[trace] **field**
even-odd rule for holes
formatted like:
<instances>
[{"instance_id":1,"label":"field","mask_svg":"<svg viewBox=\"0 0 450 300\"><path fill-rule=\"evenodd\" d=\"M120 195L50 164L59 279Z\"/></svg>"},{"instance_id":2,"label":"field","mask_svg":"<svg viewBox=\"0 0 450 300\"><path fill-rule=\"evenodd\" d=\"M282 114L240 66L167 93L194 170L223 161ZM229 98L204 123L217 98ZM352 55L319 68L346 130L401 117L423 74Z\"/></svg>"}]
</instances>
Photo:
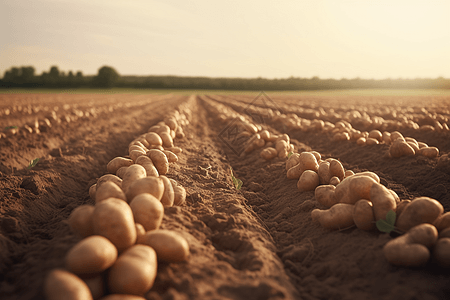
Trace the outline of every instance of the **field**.
<instances>
[{"instance_id":1,"label":"field","mask_svg":"<svg viewBox=\"0 0 450 300\"><path fill-rule=\"evenodd\" d=\"M316 201L314 191L299 192L296 181L286 178L286 158L262 159L259 154L262 148L245 153L246 141L242 123L252 123L274 134L288 134L296 152L317 150L323 158L337 158L346 170L357 172L372 171L380 177L380 183L396 192L402 200L425 196L438 200L450 212L450 120L450 94L436 91L429 93L419 91L292 93L235 93L207 92L190 95L190 91L147 93L20 93L0 94L0 128L4 128L0 143L0 293L2 299L43 299L44 276L54 268L64 267L64 255L80 240L70 230L67 220L73 210L83 204L94 204L88 189L107 172L106 166L113 157L127 156L129 144L151 127L174 113L182 116L184 137L174 139L174 145L182 149L166 176L175 180L187 189L186 202L180 206L166 207L161 228L174 230L187 240L190 248L189 260L181 263L159 262L155 283L145 297L151 299L434 299L444 299L450 295L449 270L432 261L421 267L399 267L388 264L381 249L395 234L361 230L353 226L334 231L325 229L311 219L311 210L324 207ZM331 127L344 120L358 131L396 131L439 150L439 157L412 156L390 157L388 144L358 145L354 139L339 141ZM242 189L235 188L230 170L243 182ZM35 166L29 163L39 157Z\"/></svg>"}]
</instances>

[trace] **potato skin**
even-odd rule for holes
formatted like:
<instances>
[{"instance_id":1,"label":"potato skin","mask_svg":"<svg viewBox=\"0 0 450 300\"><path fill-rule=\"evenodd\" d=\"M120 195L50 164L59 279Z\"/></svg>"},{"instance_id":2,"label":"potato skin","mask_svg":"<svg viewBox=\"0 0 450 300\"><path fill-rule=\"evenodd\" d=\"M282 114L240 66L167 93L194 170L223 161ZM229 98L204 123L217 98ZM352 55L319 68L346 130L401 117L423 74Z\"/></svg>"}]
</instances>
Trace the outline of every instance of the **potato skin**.
<instances>
[{"instance_id":1,"label":"potato skin","mask_svg":"<svg viewBox=\"0 0 450 300\"><path fill-rule=\"evenodd\" d=\"M89 289L94 300L98 299L104 295L106 291L106 286L104 281L103 274L99 274L94 276L85 278L84 277L81 279L85 282Z\"/></svg>"},{"instance_id":2,"label":"potato skin","mask_svg":"<svg viewBox=\"0 0 450 300\"><path fill-rule=\"evenodd\" d=\"M320 223L322 227L327 229L334 230L343 229L354 225L353 215L353 211L354 205L342 203L339 203L326 210L314 209L311 213L312 220Z\"/></svg>"},{"instance_id":3,"label":"potato skin","mask_svg":"<svg viewBox=\"0 0 450 300\"><path fill-rule=\"evenodd\" d=\"M290 179L299 179L302 174L305 170L311 170L315 172L317 172L319 166L317 162L316 158L312 153L308 152L302 152L300 155L298 164L288 170L287 174L287 178Z\"/></svg>"},{"instance_id":4,"label":"potato skin","mask_svg":"<svg viewBox=\"0 0 450 300\"><path fill-rule=\"evenodd\" d=\"M434 222L433 225L439 230L437 231L441 231L445 229L450 227L450 212L446 212L438 217Z\"/></svg>"},{"instance_id":5,"label":"potato skin","mask_svg":"<svg viewBox=\"0 0 450 300\"><path fill-rule=\"evenodd\" d=\"M159 175L164 175L168 173L169 167L169 162L167 156L161 150L155 149L150 149L147 153L147 155L152 161L158 171Z\"/></svg>"},{"instance_id":6,"label":"potato skin","mask_svg":"<svg viewBox=\"0 0 450 300\"><path fill-rule=\"evenodd\" d=\"M186 191L184 187L177 183L178 182L173 179L170 179L174 192L174 201L173 205L180 206L184 204L186 200Z\"/></svg>"},{"instance_id":7,"label":"potato skin","mask_svg":"<svg viewBox=\"0 0 450 300\"><path fill-rule=\"evenodd\" d=\"M424 266L428 261L430 257L430 252L428 248L432 247L436 242L438 237L438 233L435 227L430 224L424 223L411 228L407 233L388 242L383 248L383 252L387 260L390 264L398 266L415 267Z\"/></svg>"},{"instance_id":8,"label":"potato skin","mask_svg":"<svg viewBox=\"0 0 450 300\"><path fill-rule=\"evenodd\" d=\"M321 204L329 208L336 204L337 204L337 200L335 196L335 191L336 187L333 185L319 185L315 190L315 199Z\"/></svg>"},{"instance_id":9,"label":"potato skin","mask_svg":"<svg viewBox=\"0 0 450 300\"><path fill-rule=\"evenodd\" d=\"M129 203L138 195L144 193L148 193L152 195L160 201L164 193L164 180L159 177L148 176L148 177L140 178L132 182L125 194Z\"/></svg>"},{"instance_id":10,"label":"potato skin","mask_svg":"<svg viewBox=\"0 0 450 300\"><path fill-rule=\"evenodd\" d=\"M411 203L406 206L403 211L397 219L396 225L400 230L407 231L411 228L417 225L424 223L428 223L432 224L443 212L443 208L442 204L435 200L431 198L427 197L419 197L412 200Z\"/></svg>"},{"instance_id":11,"label":"potato skin","mask_svg":"<svg viewBox=\"0 0 450 300\"><path fill-rule=\"evenodd\" d=\"M139 244L131 247L122 253L110 269L108 275L108 286L111 293L137 295L142 295L148 291L153 285L157 271L157 259L155 250L148 246Z\"/></svg>"},{"instance_id":12,"label":"potato skin","mask_svg":"<svg viewBox=\"0 0 450 300\"><path fill-rule=\"evenodd\" d=\"M433 249L432 255L434 259L438 264L440 266L446 268L450 268L450 238L446 237L442 238L440 238L436 243Z\"/></svg>"},{"instance_id":13,"label":"potato skin","mask_svg":"<svg viewBox=\"0 0 450 300\"><path fill-rule=\"evenodd\" d=\"M122 157L114 157L107 165L107 170L109 173L116 174L117 170L122 167L127 167L132 165L133 164L133 160Z\"/></svg>"},{"instance_id":14,"label":"potato skin","mask_svg":"<svg viewBox=\"0 0 450 300\"><path fill-rule=\"evenodd\" d=\"M104 183L97 189L95 196L95 202L97 203L101 201L112 197L113 198L121 199L125 201L126 201L126 197L124 193L121 188L111 181L108 181Z\"/></svg>"},{"instance_id":15,"label":"potato skin","mask_svg":"<svg viewBox=\"0 0 450 300\"><path fill-rule=\"evenodd\" d=\"M162 196L160 200L163 205L166 206L173 206L175 195L173 187L171 182L166 176L162 175L158 178L162 179L164 186L164 191Z\"/></svg>"},{"instance_id":16,"label":"potato skin","mask_svg":"<svg viewBox=\"0 0 450 300\"><path fill-rule=\"evenodd\" d=\"M418 155L421 155L430 158L434 158L439 156L439 149L436 147L422 147L424 148L420 148L418 152Z\"/></svg>"},{"instance_id":17,"label":"potato skin","mask_svg":"<svg viewBox=\"0 0 450 300\"><path fill-rule=\"evenodd\" d=\"M330 172L330 162L326 161L321 161L323 162L320 162L317 173L318 173L319 177L319 183L323 185L328 185L332 176Z\"/></svg>"},{"instance_id":18,"label":"potato skin","mask_svg":"<svg viewBox=\"0 0 450 300\"><path fill-rule=\"evenodd\" d=\"M130 166L129 166L124 174L123 180L122 183L122 190L127 194L128 189L131 184L135 181L139 179L147 177L146 171L144 167L138 164L134 164ZM129 200L131 199L126 198Z\"/></svg>"},{"instance_id":19,"label":"potato skin","mask_svg":"<svg viewBox=\"0 0 450 300\"><path fill-rule=\"evenodd\" d=\"M373 211L376 222L381 219L385 219L387 214L391 210L396 211L397 203L396 205L396 200L393 194L383 185L378 183L374 183L371 187L370 192L370 199L373 205Z\"/></svg>"},{"instance_id":20,"label":"potato skin","mask_svg":"<svg viewBox=\"0 0 450 300\"><path fill-rule=\"evenodd\" d=\"M375 219L372 202L369 201L365 199L361 199L355 203L353 211L353 219L355 224L357 228L368 231L371 230L375 229Z\"/></svg>"},{"instance_id":21,"label":"potato skin","mask_svg":"<svg viewBox=\"0 0 450 300\"><path fill-rule=\"evenodd\" d=\"M310 170L305 170L300 177L297 184L297 187L300 192L311 191L315 190L315 189L319 184L319 178L318 174L314 171Z\"/></svg>"},{"instance_id":22,"label":"potato skin","mask_svg":"<svg viewBox=\"0 0 450 300\"><path fill-rule=\"evenodd\" d=\"M156 198L152 195L147 193L143 193L136 196L130 203L130 207L133 213L134 221L142 225L146 231L158 229L160 226L163 218L164 212L164 207L162 203Z\"/></svg>"},{"instance_id":23,"label":"potato skin","mask_svg":"<svg viewBox=\"0 0 450 300\"><path fill-rule=\"evenodd\" d=\"M266 160L270 160L276 157L277 157L278 153L276 149L272 147L268 147L264 149L260 152L260 157Z\"/></svg>"},{"instance_id":24,"label":"potato skin","mask_svg":"<svg viewBox=\"0 0 450 300\"><path fill-rule=\"evenodd\" d=\"M82 205L74 209L68 219L69 226L74 233L79 237L83 238L94 234L93 223L93 215L95 207L91 205Z\"/></svg>"},{"instance_id":25,"label":"potato skin","mask_svg":"<svg viewBox=\"0 0 450 300\"><path fill-rule=\"evenodd\" d=\"M153 176L158 177L159 175L159 174L151 159L147 156L139 156L136 160L136 164L143 166L146 171L146 176Z\"/></svg>"},{"instance_id":26,"label":"potato skin","mask_svg":"<svg viewBox=\"0 0 450 300\"><path fill-rule=\"evenodd\" d=\"M330 161L329 170L331 177L335 176L339 178L341 181L343 180L345 176L345 172L344 168L341 163L341 162L335 159L331 159Z\"/></svg>"},{"instance_id":27,"label":"potato skin","mask_svg":"<svg viewBox=\"0 0 450 300\"><path fill-rule=\"evenodd\" d=\"M120 187L122 188L122 184L123 180L119 177L115 175L111 174L106 174L102 176L97 180L97 184L96 188L98 189L104 182L111 181L116 184Z\"/></svg>"},{"instance_id":28,"label":"potato skin","mask_svg":"<svg viewBox=\"0 0 450 300\"><path fill-rule=\"evenodd\" d=\"M348 177L341 181L341 183L337 185L335 192L337 201L340 203L354 204L357 201L361 199L370 199L370 192L372 185L377 183L373 178L363 174L355 174L355 175Z\"/></svg>"},{"instance_id":29,"label":"potato skin","mask_svg":"<svg viewBox=\"0 0 450 300\"><path fill-rule=\"evenodd\" d=\"M119 252L123 251L136 243L136 230L132 211L129 205L121 199L109 198L96 204L93 215L93 223L94 233L105 237L111 241L115 245Z\"/></svg>"},{"instance_id":30,"label":"potato skin","mask_svg":"<svg viewBox=\"0 0 450 300\"><path fill-rule=\"evenodd\" d=\"M390 156L396 158L404 156L412 156L416 155L414 150L408 143L403 140L399 139L396 139L391 145L389 149Z\"/></svg>"},{"instance_id":31,"label":"potato skin","mask_svg":"<svg viewBox=\"0 0 450 300\"><path fill-rule=\"evenodd\" d=\"M287 171L291 168L298 164L300 161L300 154L296 153L293 153L288 159L286 162L286 171Z\"/></svg>"},{"instance_id":32,"label":"potato skin","mask_svg":"<svg viewBox=\"0 0 450 300\"><path fill-rule=\"evenodd\" d=\"M64 270L60 269L54 269L46 276L44 284L44 293L47 300L59 300L63 299L68 300L93 300L91 293L88 287L84 281L74 274Z\"/></svg>"},{"instance_id":33,"label":"potato skin","mask_svg":"<svg viewBox=\"0 0 450 300\"><path fill-rule=\"evenodd\" d=\"M163 143L161 137L155 132L150 132L145 135L145 138L150 145L162 145Z\"/></svg>"},{"instance_id":34,"label":"potato skin","mask_svg":"<svg viewBox=\"0 0 450 300\"><path fill-rule=\"evenodd\" d=\"M139 244L144 244L149 246L153 248L156 252L158 260L162 260L168 262L178 262L187 261L189 254L189 245L185 239L180 235L173 231L161 229L149 231L139 240Z\"/></svg>"},{"instance_id":35,"label":"potato skin","mask_svg":"<svg viewBox=\"0 0 450 300\"><path fill-rule=\"evenodd\" d=\"M112 265L117 258L118 253L116 247L105 237L97 235L92 235L80 241L71 248L66 255L65 260L68 270L78 275L101 273Z\"/></svg>"}]
</instances>

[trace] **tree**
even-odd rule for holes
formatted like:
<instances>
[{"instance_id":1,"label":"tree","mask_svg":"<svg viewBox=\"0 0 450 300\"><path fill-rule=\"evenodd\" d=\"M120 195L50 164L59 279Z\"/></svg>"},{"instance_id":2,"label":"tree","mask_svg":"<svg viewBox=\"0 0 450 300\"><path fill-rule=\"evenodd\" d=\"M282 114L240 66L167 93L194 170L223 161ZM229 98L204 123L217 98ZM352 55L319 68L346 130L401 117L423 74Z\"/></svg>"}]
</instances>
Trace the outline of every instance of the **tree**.
<instances>
[{"instance_id":1,"label":"tree","mask_svg":"<svg viewBox=\"0 0 450 300\"><path fill-rule=\"evenodd\" d=\"M52 66L50 69L49 76L53 78L58 78L60 74L60 72L57 66Z\"/></svg>"},{"instance_id":2,"label":"tree","mask_svg":"<svg viewBox=\"0 0 450 300\"><path fill-rule=\"evenodd\" d=\"M94 79L94 85L99 87L110 88L114 87L118 80L120 76L117 71L113 68L108 66L104 66L99 69L98 74Z\"/></svg>"}]
</instances>

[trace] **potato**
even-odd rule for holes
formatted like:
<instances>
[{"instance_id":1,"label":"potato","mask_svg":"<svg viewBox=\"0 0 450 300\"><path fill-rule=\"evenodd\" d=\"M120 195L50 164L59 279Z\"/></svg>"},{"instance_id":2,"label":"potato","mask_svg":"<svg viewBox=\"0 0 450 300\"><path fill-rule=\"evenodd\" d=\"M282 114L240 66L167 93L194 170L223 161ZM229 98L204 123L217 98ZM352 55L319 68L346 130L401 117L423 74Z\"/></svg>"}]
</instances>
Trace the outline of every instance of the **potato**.
<instances>
[{"instance_id":1,"label":"potato","mask_svg":"<svg viewBox=\"0 0 450 300\"><path fill-rule=\"evenodd\" d=\"M172 186L174 190L174 201L173 205L180 206L185 203L186 197L186 191L184 187L178 184L175 180L171 179L170 179Z\"/></svg>"},{"instance_id":2,"label":"potato","mask_svg":"<svg viewBox=\"0 0 450 300\"><path fill-rule=\"evenodd\" d=\"M164 207L162 203L156 198L152 195L147 193L143 193L136 196L130 203L130 207L133 213L134 221L142 225L146 231L157 229L160 227L163 218L164 212Z\"/></svg>"},{"instance_id":3,"label":"potato","mask_svg":"<svg viewBox=\"0 0 450 300\"><path fill-rule=\"evenodd\" d=\"M116 294L110 294L98 300L146 300L146 298L140 296L134 295Z\"/></svg>"},{"instance_id":4,"label":"potato","mask_svg":"<svg viewBox=\"0 0 450 300\"><path fill-rule=\"evenodd\" d=\"M176 162L178 161L178 156L174 153L168 150L163 150L163 152L166 156L168 160L169 163Z\"/></svg>"},{"instance_id":5,"label":"potato","mask_svg":"<svg viewBox=\"0 0 450 300\"><path fill-rule=\"evenodd\" d=\"M165 118L164 121L166 125L171 129L169 130L174 130L174 132L177 128L178 126L176 119L172 117L168 117L170 118Z\"/></svg>"},{"instance_id":6,"label":"potato","mask_svg":"<svg viewBox=\"0 0 450 300\"><path fill-rule=\"evenodd\" d=\"M408 143L403 140L399 139L396 139L391 145L389 149L390 156L396 158L404 156L412 156L416 155L414 150Z\"/></svg>"},{"instance_id":7,"label":"potato","mask_svg":"<svg viewBox=\"0 0 450 300\"><path fill-rule=\"evenodd\" d=\"M47 300L59 300L63 299L68 300L93 300L91 293L88 287L84 281L74 274L64 270L60 269L54 269L46 276L44 284L44 294Z\"/></svg>"},{"instance_id":8,"label":"potato","mask_svg":"<svg viewBox=\"0 0 450 300\"><path fill-rule=\"evenodd\" d=\"M425 148L429 146L427 144L422 142L418 142L419 149Z\"/></svg>"},{"instance_id":9,"label":"potato","mask_svg":"<svg viewBox=\"0 0 450 300\"><path fill-rule=\"evenodd\" d=\"M433 249L432 255L435 261L437 262L439 266L446 268L450 268L450 238L446 237L438 239Z\"/></svg>"},{"instance_id":10,"label":"potato","mask_svg":"<svg viewBox=\"0 0 450 300\"><path fill-rule=\"evenodd\" d=\"M446 212L438 217L433 223L433 225L438 229L436 230L441 231L445 229L450 227L450 212Z\"/></svg>"},{"instance_id":11,"label":"potato","mask_svg":"<svg viewBox=\"0 0 450 300\"><path fill-rule=\"evenodd\" d=\"M179 126L179 128L178 126L175 132L175 137L180 139L185 137L185 135L183 131L182 127Z\"/></svg>"},{"instance_id":12,"label":"potato","mask_svg":"<svg viewBox=\"0 0 450 300\"><path fill-rule=\"evenodd\" d=\"M331 207L337 203L337 200L335 196L335 186L331 185L319 185L315 190L315 199L321 204L327 207Z\"/></svg>"},{"instance_id":13,"label":"potato","mask_svg":"<svg viewBox=\"0 0 450 300\"><path fill-rule=\"evenodd\" d=\"M157 271L157 259L155 250L148 246L138 244L131 247L122 253L110 269L108 275L108 284L109 290L113 293L137 295L144 295L153 285Z\"/></svg>"},{"instance_id":14,"label":"potato","mask_svg":"<svg viewBox=\"0 0 450 300\"><path fill-rule=\"evenodd\" d=\"M93 184L89 189L89 195L92 200L95 201L95 197L97 186L97 184Z\"/></svg>"},{"instance_id":15,"label":"potato","mask_svg":"<svg viewBox=\"0 0 450 300\"><path fill-rule=\"evenodd\" d=\"M319 152L315 151L310 151L310 153L312 153L315 157L318 163L319 162L321 161L321 154Z\"/></svg>"},{"instance_id":16,"label":"potato","mask_svg":"<svg viewBox=\"0 0 450 300\"><path fill-rule=\"evenodd\" d=\"M139 240L144 234L145 236L146 231L144 227L139 223L135 223L136 230L137 236L137 240L136 238L137 244Z\"/></svg>"},{"instance_id":17,"label":"potato","mask_svg":"<svg viewBox=\"0 0 450 300\"><path fill-rule=\"evenodd\" d=\"M122 184L123 180L119 177L115 175L111 174L106 174L102 176L97 180L97 184L96 188L98 189L104 182L111 181L117 185L122 188Z\"/></svg>"},{"instance_id":18,"label":"potato","mask_svg":"<svg viewBox=\"0 0 450 300\"><path fill-rule=\"evenodd\" d=\"M330 162L326 161L321 161L323 162L320 162L317 173L318 173L319 177L319 183L324 185L328 185L332 176L329 169L330 167Z\"/></svg>"},{"instance_id":19,"label":"potato","mask_svg":"<svg viewBox=\"0 0 450 300\"><path fill-rule=\"evenodd\" d=\"M365 172L359 172L353 175L361 175L370 177L376 181L378 183L380 183L380 179L378 175L376 173L368 171L363 171Z\"/></svg>"},{"instance_id":20,"label":"potato","mask_svg":"<svg viewBox=\"0 0 450 300\"><path fill-rule=\"evenodd\" d=\"M106 287L102 273L97 275L93 276L85 278L85 277L81 278L86 284L88 287L90 291L93 298L94 299L98 299L103 296L106 292Z\"/></svg>"},{"instance_id":21,"label":"potato","mask_svg":"<svg viewBox=\"0 0 450 300\"><path fill-rule=\"evenodd\" d=\"M424 223L428 223L432 224L443 212L443 208L442 204L435 200L431 198L427 197L419 197L412 200L411 203L406 206L401 214L397 219L396 225L400 230L407 231L411 228L417 225Z\"/></svg>"},{"instance_id":22,"label":"potato","mask_svg":"<svg viewBox=\"0 0 450 300\"><path fill-rule=\"evenodd\" d=\"M387 212L391 210L395 211L397 206L395 197L386 187L379 183L375 183L371 185L370 194L370 198L369 198L373 205L373 210L375 221L386 218Z\"/></svg>"},{"instance_id":23,"label":"potato","mask_svg":"<svg viewBox=\"0 0 450 300\"><path fill-rule=\"evenodd\" d=\"M153 248L156 252L158 260L162 260L168 262L178 262L187 261L189 254L189 246L186 240L176 232L168 230L158 229L159 230L148 231L145 235L140 241L140 243L147 245Z\"/></svg>"},{"instance_id":24,"label":"potato","mask_svg":"<svg viewBox=\"0 0 450 300\"><path fill-rule=\"evenodd\" d=\"M382 133L378 130L374 129L376 130L371 130L369 133L368 137L369 139L372 138L378 141L378 142L382 142L383 138L382 140L383 136Z\"/></svg>"},{"instance_id":25,"label":"potato","mask_svg":"<svg viewBox=\"0 0 450 300\"><path fill-rule=\"evenodd\" d=\"M300 154L296 153L293 153L288 159L286 162L286 171L287 171L291 168L298 164L300 161Z\"/></svg>"},{"instance_id":26,"label":"potato","mask_svg":"<svg viewBox=\"0 0 450 300\"><path fill-rule=\"evenodd\" d=\"M175 147L165 148L165 149L170 151L174 153L175 154L179 154L183 152L182 148L174 146Z\"/></svg>"},{"instance_id":27,"label":"potato","mask_svg":"<svg viewBox=\"0 0 450 300\"><path fill-rule=\"evenodd\" d=\"M398 139L402 139L400 140L405 141L405 139L401 133L397 131L395 131L390 133L390 137L391 143L392 143Z\"/></svg>"},{"instance_id":28,"label":"potato","mask_svg":"<svg viewBox=\"0 0 450 300\"><path fill-rule=\"evenodd\" d=\"M318 174L314 171L310 170L305 170L300 177L297 183L297 187L300 192L311 191L315 190L315 189L319 184L319 178Z\"/></svg>"},{"instance_id":29,"label":"potato","mask_svg":"<svg viewBox=\"0 0 450 300\"><path fill-rule=\"evenodd\" d=\"M317 172L319 166L315 157L312 153L308 152L302 152L300 155L298 164L288 170L287 174L287 178L290 179L298 179L302 174L305 170L313 170L311 171Z\"/></svg>"},{"instance_id":30,"label":"potato","mask_svg":"<svg viewBox=\"0 0 450 300\"><path fill-rule=\"evenodd\" d=\"M351 170L346 170L344 174L344 178L345 178L355 175L355 173Z\"/></svg>"},{"instance_id":31,"label":"potato","mask_svg":"<svg viewBox=\"0 0 450 300\"><path fill-rule=\"evenodd\" d=\"M172 186L171 182L166 176L162 175L159 178L163 180L164 186L164 191L162 196L160 200L163 205L166 206L173 206L175 194L174 196L174 190Z\"/></svg>"},{"instance_id":32,"label":"potato","mask_svg":"<svg viewBox=\"0 0 450 300\"><path fill-rule=\"evenodd\" d=\"M376 139L374 138L368 138L367 137L366 142L365 144L369 146L374 145L378 145L379 143L380 142Z\"/></svg>"},{"instance_id":33,"label":"potato","mask_svg":"<svg viewBox=\"0 0 450 300\"><path fill-rule=\"evenodd\" d=\"M142 145L143 146L139 146L134 144L134 145L129 146L128 151L130 153L135 150L140 152L144 152L144 153L149 150L148 149ZM131 157L131 154L130 155Z\"/></svg>"},{"instance_id":34,"label":"potato","mask_svg":"<svg viewBox=\"0 0 450 300\"><path fill-rule=\"evenodd\" d=\"M129 155L130 157L133 161L134 162L136 162L137 158L141 156L145 156L146 154L147 153L143 150L132 150Z\"/></svg>"},{"instance_id":35,"label":"potato","mask_svg":"<svg viewBox=\"0 0 450 300\"><path fill-rule=\"evenodd\" d=\"M396 213L396 217L398 218L403 211L405 207L411 203L411 200L402 200L397 204Z\"/></svg>"},{"instance_id":36,"label":"potato","mask_svg":"<svg viewBox=\"0 0 450 300\"><path fill-rule=\"evenodd\" d=\"M126 201L126 197L124 193L121 188L111 181L107 181L100 186L96 192L95 197L95 202L97 203L101 201L112 197L113 198L121 199L125 201Z\"/></svg>"},{"instance_id":37,"label":"potato","mask_svg":"<svg viewBox=\"0 0 450 300\"><path fill-rule=\"evenodd\" d=\"M146 171L147 178L149 176L159 177L159 174L151 159L147 156L139 156L136 161L136 164L143 166Z\"/></svg>"},{"instance_id":38,"label":"potato","mask_svg":"<svg viewBox=\"0 0 450 300\"><path fill-rule=\"evenodd\" d=\"M443 229L443 230L439 232L439 238L447 237L450 238L450 228L447 228Z\"/></svg>"},{"instance_id":39,"label":"potato","mask_svg":"<svg viewBox=\"0 0 450 300\"><path fill-rule=\"evenodd\" d=\"M338 230L346 228L354 225L353 214L354 205L342 203L339 203L334 205L330 208L326 210L314 209L311 213L312 221L320 223L322 227L332 230Z\"/></svg>"},{"instance_id":40,"label":"potato","mask_svg":"<svg viewBox=\"0 0 450 300\"><path fill-rule=\"evenodd\" d=\"M129 203L138 195L144 193L148 193L152 195L160 201L164 193L164 182L160 177L156 177L150 176L151 177L146 177L138 179L131 183L128 190L125 194Z\"/></svg>"},{"instance_id":41,"label":"potato","mask_svg":"<svg viewBox=\"0 0 450 300\"><path fill-rule=\"evenodd\" d=\"M355 204L357 200L364 199L370 199L370 191L373 184L378 183L373 178L364 174L357 174L346 178L337 185L335 192L337 201L340 203Z\"/></svg>"},{"instance_id":42,"label":"potato","mask_svg":"<svg viewBox=\"0 0 450 300\"><path fill-rule=\"evenodd\" d=\"M82 238L87 237L94 234L93 223L93 218L94 206L90 205L81 205L73 210L71 214L68 219L68 224L71 229L77 236Z\"/></svg>"},{"instance_id":43,"label":"potato","mask_svg":"<svg viewBox=\"0 0 450 300\"><path fill-rule=\"evenodd\" d=\"M258 134L260 134L260 138L266 140L264 141L269 142L271 141L270 139L271 135L269 131L265 130L262 131Z\"/></svg>"},{"instance_id":44,"label":"potato","mask_svg":"<svg viewBox=\"0 0 450 300\"><path fill-rule=\"evenodd\" d=\"M391 133L390 133L386 131L384 131L382 135L382 140L385 144L390 145L391 143Z\"/></svg>"},{"instance_id":45,"label":"potato","mask_svg":"<svg viewBox=\"0 0 450 300\"><path fill-rule=\"evenodd\" d=\"M107 165L107 170L109 173L116 174L117 170L122 167L127 167L133 164L133 160L122 157L114 157Z\"/></svg>"},{"instance_id":46,"label":"potato","mask_svg":"<svg viewBox=\"0 0 450 300\"><path fill-rule=\"evenodd\" d=\"M338 177L334 176L332 177L331 178L329 184L336 186L340 183L340 179Z\"/></svg>"},{"instance_id":47,"label":"potato","mask_svg":"<svg viewBox=\"0 0 450 300\"><path fill-rule=\"evenodd\" d=\"M116 172L116 176L117 176L123 180L123 177L126 172L126 169L127 171L128 167L120 167Z\"/></svg>"},{"instance_id":48,"label":"potato","mask_svg":"<svg viewBox=\"0 0 450 300\"><path fill-rule=\"evenodd\" d=\"M355 203L353 211L353 219L355 224L357 228L368 231L371 230L375 229L375 217L372 202L369 201L365 199L361 199Z\"/></svg>"},{"instance_id":49,"label":"potato","mask_svg":"<svg viewBox=\"0 0 450 300\"><path fill-rule=\"evenodd\" d=\"M169 167L169 162L167 156L160 150L156 149L152 149L147 152L147 156L151 159L157 170L160 175L164 175L168 173Z\"/></svg>"},{"instance_id":50,"label":"potato","mask_svg":"<svg viewBox=\"0 0 450 300\"><path fill-rule=\"evenodd\" d=\"M290 147L289 143L282 139L279 139L275 144L275 149L277 150L278 156L280 159L286 158L289 152Z\"/></svg>"},{"instance_id":51,"label":"potato","mask_svg":"<svg viewBox=\"0 0 450 300\"><path fill-rule=\"evenodd\" d=\"M266 160L270 160L278 156L278 153L276 149L272 147L268 147L264 149L260 152L260 157Z\"/></svg>"},{"instance_id":52,"label":"potato","mask_svg":"<svg viewBox=\"0 0 450 300\"><path fill-rule=\"evenodd\" d=\"M80 241L71 248L66 255L65 260L66 266L68 270L78 275L101 273L113 265L117 258L118 254L116 247L105 237L97 235L92 235Z\"/></svg>"},{"instance_id":53,"label":"potato","mask_svg":"<svg viewBox=\"0 0 450 300\"><path fill-rule=\"evenodd\" d=\"M344 167L342 165L339 161L335 159L331 159L330 162L329 173L330 171L331 177L335 176L342 180L344 179L345 173Z\"/></svg>"},{"instance_id":54,"label":"potato","mask_svg":"<svg viewBox=\"0 0 450 300\"><path fill-rule=\"evenodd\" d=\"M170 134L171 133L163 132L159 134L163 142L163 147L167 147L169 148L174 146L173 141L173 139Z\"/></svg>"},{"instance_id":55,"label":"potato","mask_svg":"<svg viewBox=\"0 0 450 300\"><path fill-rule=\"evenodd\" d=\"M122 185L122 189L125 193L127 196L128 189L131 184L135 181L139 179L146 178L147 175L144 167L138 164L134 164L130 166L129 166L126 171L123 178ZM128 201L132 200L127 197Z\"/></svg>"},{"instance_id":56,"label":"potato","mask_svg":"<svg viewBox=\"0 0 450 300\"><path fill-rule=\"evenodd\" d=\"M428 248L432 247L436 242L438 237L438 233L436 229L433 225L425 223L412 227L407 233L388 242L383 248L383 252L387 260L390 264L398 266L415 267L424 266L428 261L430 257L430 252Z\"/></svg>"},{"instance_id":57,"label":"potato","mask_svg":"<svg viewBox=\"0 0 450 300\"><path fill-rule=\"evenodd\" d=\"M421 155L430 158L434 158L439 156L439 149L436 147L422 147L424 148L420 148L418 152L418 155Z\"/></svg>"},{"instance_id":58,"label":"potato","mask_svg":"<svg viewBox=\"0 0 450 300\"><path fill-rule=\"evenodd\" d=\"M366 143L367 141L365 137L361 137L357 139L356 144L360 146L362 146L366 145Z\"/></svg>"},{"instance_id":59,"label":"potato","mask_svg":"<svg viewBox=\"0 0 450 300\"><path fill-rule=\"evenodd\" d=\"M136 230L134 222L133 213L129 205L121 199L109 198L96 204L93 215L93 222L94 234L103 236L107 238L115 245L119 252L120 252L128 248L136 242Z\"/></svg>"}]
</instances>

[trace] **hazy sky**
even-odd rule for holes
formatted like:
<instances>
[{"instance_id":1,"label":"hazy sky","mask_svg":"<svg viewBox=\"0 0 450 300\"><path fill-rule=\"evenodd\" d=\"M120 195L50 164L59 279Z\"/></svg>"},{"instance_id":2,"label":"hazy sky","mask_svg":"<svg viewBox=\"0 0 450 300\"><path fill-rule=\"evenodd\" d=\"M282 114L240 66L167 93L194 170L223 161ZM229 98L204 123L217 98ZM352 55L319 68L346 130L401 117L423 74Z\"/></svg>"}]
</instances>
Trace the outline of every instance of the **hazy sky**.
<instances>
[{"instance_id":1,"label":"hazy sky","mask_svg":"<svg viewBox=\"0 0 450 300\"><path fill-rule=\"evenodd\" d=\"M122 75L179 75L192 76L284 78L288 77L353 78L385 78L450 77L450 0L444 0L337 0L225 1L203 0L198 1L170 0L161 1L143 0L126 1L118 0L0 0L0 77L12 66L33 65L38 75L56 65L64 72L81 70L85 74L95 74L102 65L111 65Z\"/></svg>"}]
</instances>

